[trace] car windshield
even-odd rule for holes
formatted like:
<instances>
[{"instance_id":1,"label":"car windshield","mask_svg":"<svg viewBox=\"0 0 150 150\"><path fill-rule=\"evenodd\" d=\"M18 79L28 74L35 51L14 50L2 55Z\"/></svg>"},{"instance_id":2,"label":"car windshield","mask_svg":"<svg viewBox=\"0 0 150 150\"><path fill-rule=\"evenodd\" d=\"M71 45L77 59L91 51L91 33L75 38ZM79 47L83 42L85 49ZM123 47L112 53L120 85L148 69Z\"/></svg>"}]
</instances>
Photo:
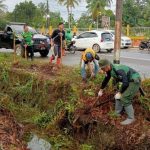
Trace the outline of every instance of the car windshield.
<instances>
[{"instance_id":1,"label":"car windshield","mask_svg":"<svg viewBox=\"0 0 150 150\"><path fill-rule=\"evenodd\" d=\"M112 34L115 35L115 31L111 31ZM121 33L121 36L123 36L125 35Z\"/></svg>"},{"instance_id":2,"label":"car windshield","mask_svg":"<svg viewBox=\"0 0 150 150\"><path fill-rule=\"evenodd\" d=\"M25 31L23 29L24 25L11 25L12 29L18 34L20 34ZM37 32L34 28L30 27L29 26L29 31L33 33L33 34L37 34Z\"/></svg>"}]
</instances>

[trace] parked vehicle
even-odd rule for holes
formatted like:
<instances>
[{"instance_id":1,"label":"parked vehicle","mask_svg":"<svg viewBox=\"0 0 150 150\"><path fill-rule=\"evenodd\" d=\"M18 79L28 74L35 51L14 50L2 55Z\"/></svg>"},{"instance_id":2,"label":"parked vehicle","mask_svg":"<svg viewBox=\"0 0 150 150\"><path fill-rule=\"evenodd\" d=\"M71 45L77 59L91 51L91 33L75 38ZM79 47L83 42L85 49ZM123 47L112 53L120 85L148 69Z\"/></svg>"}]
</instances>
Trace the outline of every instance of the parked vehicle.
<instances>
[{"instance_id":1,"label":"parked vehicle","mask_svg":"<svg viewBox=\"0 0 150 150\"><path fill-rule=\"evenodd\" d=\"M90 31L84 32L77 36L73 38L73 41L75 41L75 45L77 48L78 49L82 49L91 48L95 50L97 52L99 52L103 50L107 50L107 52L112 52L112 51L114 48L114 42L110 33L106 31L102 31L92 30L94 31Z\"/></svg>"},{"instance_id":2,"label":"parked vehicle","mask_svg":"<svg viewBox=\"0 0 150 150\"><path fill-rule=\"evenodd\" d=\"M132 40L128 37L122 34L121 35L121 48L128 48L132 46ZM108 31L110 34L111 32L111 35L114 41L115 39L115 31L113 30L105 30Z\"/></svg>"},{"instance_id":3,"label":"parked vehicle","mask_svg":"<svg viewBox=\"0 0 150 150\"><path fill-rule=\"evenodd\" d=\"M148 41L141 41L140 46L139 44L139 49L142 50L146 49L149 50L150 50L150 40L146 40Z\"/></svg>"},{"instance_id":4,"label":"parked vehicle","mask_svg":"<svg viewBox=\"0 0 150 150\"><path fill-rule=\"evenodd\" d=\"M9 49L13 49L13 39L14 35L13 35L15 32L15 40L16 50L17 54L22 54L20 55L24 56L24 50L21 45L22 39L21 33L23 32L23 25L24 27L25 23L11 23L7 25L6 26L3 33L2 31L0 34L0 47L3 48ZM38 52L40 53L42 57L46 57L48 55L50 47L50 39L47 37L38 33L34 28L30 27L29 26L29 31L33 33L33 48L34 52Z\"/></svg>"},{"instance_id":5,"label":"parked vehicle","mask_svg":"<svg viewBox=\"0 0 150 150\"><path fill-rule=\"evenodd\" d=\"M75 45L74 47L75 41L70 41L72 42L67 43L67 49L66 47L65 51L69 51L70 53L74 54L77 49L77 47Z\"/></svg>"}]
</instances>

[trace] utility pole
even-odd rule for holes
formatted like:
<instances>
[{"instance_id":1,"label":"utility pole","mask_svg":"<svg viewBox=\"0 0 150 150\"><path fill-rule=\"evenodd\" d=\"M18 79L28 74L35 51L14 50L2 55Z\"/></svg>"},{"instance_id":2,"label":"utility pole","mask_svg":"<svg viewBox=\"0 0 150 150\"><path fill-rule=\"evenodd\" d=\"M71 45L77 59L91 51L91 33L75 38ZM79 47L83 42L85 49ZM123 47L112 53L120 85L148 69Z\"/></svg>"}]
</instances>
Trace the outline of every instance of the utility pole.
<instances>
[{"instance_id":1,"label":"utility pole","mask_svg":"<svg viewBox=\"0 0 150 150\"><path fill-rule=\"evenodd\" d=\"M50 18L49 13L49 4L48 0L47 0L47 4L46 17L46 26L48 30L49 24L49 16Z\"/></svg>"},{"instance_id":2,"label":"utility pole","mask_svg":"<svg viewBox=\"0 0 150 150\"><path fill-rule=\"evenodd\" d=\"M123 4L123 0L116 0L116 13L115 28L115 41L114 45L115 43L114 48L114 63L119 64L120 62L120 55L121 41L121 36L122 22L122 12Z\"/></svg>"},{"instance_id":3,"label":"utility pole","mask_svg":"<svg viewBox=\"0 0 150 150\"><path fill-rule=\"evenodd\" d=\"M97 16L97 31L98 29L98 14Z\"/></svg>"}]
</instances>

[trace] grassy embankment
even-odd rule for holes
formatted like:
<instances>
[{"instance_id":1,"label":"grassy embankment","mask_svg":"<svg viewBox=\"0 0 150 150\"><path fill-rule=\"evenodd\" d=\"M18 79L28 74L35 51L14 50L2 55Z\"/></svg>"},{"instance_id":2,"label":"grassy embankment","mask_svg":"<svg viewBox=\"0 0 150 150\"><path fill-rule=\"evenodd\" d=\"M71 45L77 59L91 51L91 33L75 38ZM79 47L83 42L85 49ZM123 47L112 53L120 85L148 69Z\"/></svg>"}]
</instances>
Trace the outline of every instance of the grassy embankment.
<instances>
[{"instance_id":1,"label":"grassy embankment","mask_svg":"<svg viewBox=\"0 0 150 150\"><path fill-rule=\"evenodd\" d=\"M135 102L135 110L137 117L137 121L132 125L128 127L122 127L118 124L125 116L121 118L117 118L114 113L114 102L112 101L107 103L102 106L92 108L92 104L96 99L96 94L103 77L99 76L92 81L88 81L86 85L81 84L80 70L76 68L63 67L59 70L56 66L39 62L28 62L19 58L20 60L18 64L12 65L13 59L11 54L0 54L0 106L4 109L8 110L13 116L15 120L23 125L24 133L21 140L25 143L29 141L33 133L38 135L51 143L54 149L69 150L79 149L83 150L116 149L131 149L129 148L137 149L150 148L149 140L150 141L149 117L150 107L150 79L143 81L143 86L147 94L146 98L137 96ZM107 93L100 101L111 99L113 98L109 95L112 90L111 86L107 88Z\"/></svg>"}]
</instances>

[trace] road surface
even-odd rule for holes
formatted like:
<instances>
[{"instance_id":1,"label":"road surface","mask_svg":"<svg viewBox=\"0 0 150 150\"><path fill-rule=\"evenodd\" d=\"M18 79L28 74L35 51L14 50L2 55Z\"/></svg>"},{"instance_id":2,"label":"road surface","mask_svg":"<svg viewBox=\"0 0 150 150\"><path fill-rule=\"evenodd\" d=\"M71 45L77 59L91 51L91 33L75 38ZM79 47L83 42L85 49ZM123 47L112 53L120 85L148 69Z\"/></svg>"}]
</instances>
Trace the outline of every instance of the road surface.
<instances>
[{"instance_id":1,"label":"road surface","mask_svg":"<svg viewBox=\"0 0 150 150\"><path fill-rule=\"evenodd\" d=\"M136 48L132 49L122 49L121 52L121 57L120 59L122 64L123 64L127 65L133 68L139 72L143 78L150 78L150 51L144 50L143 51L139 50L137 49L139 48ZM78 51L74 54L71 54L67 52L66 51L66 56L63 57L63 64L71 66L77 66L79 65L82 52ZM113 53L114 52L110 53L102 52L104 53L99 53L100 58L106 58L110 60L111 61L113 61ZM41 61L49 62L49 57L52 53L52 51L51 50L49 56L45 58L41 58L39 53L35 53L35 59ZM0 52L12 52L12 50L0 49Z\"/></svg>"}]
</instances>

